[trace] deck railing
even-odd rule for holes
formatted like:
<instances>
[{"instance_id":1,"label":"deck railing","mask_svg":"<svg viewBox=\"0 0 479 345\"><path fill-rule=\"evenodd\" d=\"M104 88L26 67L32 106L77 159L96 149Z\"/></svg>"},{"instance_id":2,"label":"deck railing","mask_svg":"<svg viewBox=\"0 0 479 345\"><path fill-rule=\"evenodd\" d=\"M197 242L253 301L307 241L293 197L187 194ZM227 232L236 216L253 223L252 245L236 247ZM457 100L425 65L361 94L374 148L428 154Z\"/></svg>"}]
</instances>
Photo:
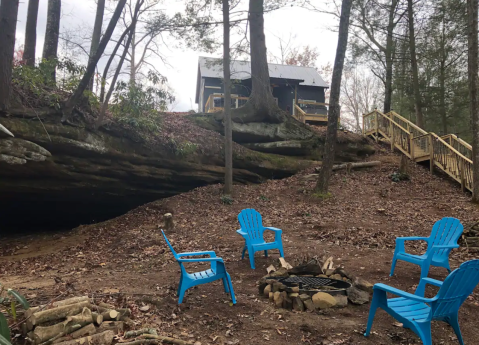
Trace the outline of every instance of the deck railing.
<instances>
[{"instance_id":1,"label":"deck railing","mask_svg":"<svg viewBox=\"0 0 479 345\"><path fill-rule=\"evenodd\" d=\"M224 107L224 94L219 94L215 93L210 95L205 106L205 112L210 113L223 111ZM244 105L248 101L248 97L239 96L235 95L231 95L231 108L238 108Z\"/></svg>"},{"instance_id":2,"label":"deck railing","mask_svg":"<svg viewBox=\"0 0 479 345\"><path fill-rule=\"evenodd\" d=\"M391 112L384 114L376 110L368 114L363 115L363 134L367 136L372 136L376 141L383 140L388 141L391 145L391 149L397 148L408 157L418 162L426 160L430 160L430 168L432 173L434 167L438 167L454 179L460 183L463 189L472 190L472 147L466 142L454 135L448 135L440 137L434 133L429 133L424 130L395 112Z\"/></svg>"}]
</instances>

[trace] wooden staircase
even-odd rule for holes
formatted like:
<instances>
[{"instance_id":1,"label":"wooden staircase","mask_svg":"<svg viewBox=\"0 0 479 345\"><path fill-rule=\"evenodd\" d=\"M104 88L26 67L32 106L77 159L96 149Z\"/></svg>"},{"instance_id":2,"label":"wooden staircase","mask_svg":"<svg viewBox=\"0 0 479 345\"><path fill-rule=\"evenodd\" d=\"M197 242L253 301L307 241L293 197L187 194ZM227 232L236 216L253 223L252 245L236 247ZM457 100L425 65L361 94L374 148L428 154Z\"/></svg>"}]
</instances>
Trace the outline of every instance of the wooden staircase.
<instances>
[{"instance_id":1,"label":"wooden staircase","mask_svg":"<svg viewBox=\"0 0 479 345\"><path fill-rule=\"evenodd\" d=\"M451 177L461 184L462 189L472 191L472 172L473 166L471 145L456 136L451 134L440 137L434 133L429 133L424 130L405 118L392 111L385 114L375 110L373 112L363 115L363 134L379 141L389 142L392 150L397 149L415 162L419 162L429 160L432 173L435 166L443 171Z\"/></svg>"}]
</instances>

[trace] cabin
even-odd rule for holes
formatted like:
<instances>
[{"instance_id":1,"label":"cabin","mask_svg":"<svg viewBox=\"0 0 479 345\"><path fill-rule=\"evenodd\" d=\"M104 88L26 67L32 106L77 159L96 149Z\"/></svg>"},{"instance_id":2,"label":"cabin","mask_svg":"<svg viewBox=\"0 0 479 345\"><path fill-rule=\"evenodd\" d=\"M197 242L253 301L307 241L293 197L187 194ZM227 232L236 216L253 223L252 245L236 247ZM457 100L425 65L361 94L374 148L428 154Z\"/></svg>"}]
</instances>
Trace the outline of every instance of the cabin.
<instances>
[{"instance_id":1,"label":"cabin","mask_svg":"<svg viewBox=\"0 0 479 345\"><path fill-rule=\"evenodd\" d=\"M329 86L322 78L315 68L309 67L275 64L268 64L272 93L279 107L304 123L321 124L327 123L328 104L325 103L325 93ZM209 113L221 111L224 105L224 96L222 59L205 57L199 58L195 101L198 105L198 112ZM231 62L232 98L232 108L237 108L246 103L251 92L252 83L251 78L251 62L234 60Z\"/></svg>"}]
</instances>

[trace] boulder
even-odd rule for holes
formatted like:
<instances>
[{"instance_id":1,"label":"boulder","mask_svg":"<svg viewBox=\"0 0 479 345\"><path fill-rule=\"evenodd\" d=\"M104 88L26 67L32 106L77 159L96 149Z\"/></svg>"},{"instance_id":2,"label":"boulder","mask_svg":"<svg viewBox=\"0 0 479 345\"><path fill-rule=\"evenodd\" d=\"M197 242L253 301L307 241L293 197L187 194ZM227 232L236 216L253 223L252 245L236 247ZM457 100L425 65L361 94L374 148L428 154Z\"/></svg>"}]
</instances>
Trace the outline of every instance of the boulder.
<instances>
[{"instance_id":1,"label":"boulder","mask_svg":"<svg viewBox=\"0 0 479 345\"><path fill-rule=\"evenodd\" d=\"M339 274L334 274L332 275L328 278L338 280L342 280L342 276Z\"/></svg>"},{"instance_id":2,"label":"boulder","mask_svg":"<svg viewBox=\"0 0 479 345\"><path fill-rule=\"evenodd\" d=\"M372 292L373 294L373 287L374 285L364 279L357 277L354 281L353 285L357 288L361 290L365 291L371 294Z\"/></svg>"},{"instance_id":3,"label":"boulder","mask_svg":"<svg viewBox=\"0 0 479 345\"><path fill-rule=\"evenodd\" d=\"M315 307L319 309L327 309L335 306L337 302L335 298L331 295L327 293L322 292L318 292L312 296L312 300L314 304Z\"/></svg>"},{"instance_id":4,"label":"boulder","mask_svg":"<svg viewBox=\"0 0 479 345\"><path fill-rule=\"evenodd\" d=\"M351 303L359 305L365 304L369 302L369 300L370 296L368 292L361 290L354 286L351 286L351 287L347 289L348 298Z\"/></svg>"},{"instance_id":5,"label":"boulder","mask_svg":"<svg viewBox=\"0 0 479 345\"><path fill-rule=\"evenodd\" d=\"M310 262L296 266L289 270L288 273L294 275L299 275L304 276L311 275L316 276L323 273L320 264L315 261L310 261Z\"/></svg>"},{"instance_id":6,"label":"boulder","mask_svg":"<svg viewBox=\"0 0 479 345\"><path fill-rule=\"evenodd\" d=\"M292 298L293 304L293 310L297 311L302 312L305 310L305 307L303 302L299 296Z\"/></svg>"},{"instance_id":7,"label":"boulder","mask_svg":"<svg viewBox=\"0 0 479 345\"><path fill-rule=\"evenodd\" d=\"M291 298L287 295L286 295L283 300L283 305L282 307L287 310L292 310L293 304L293 302Z\"/></svg>"},{"instance_id":8,"label":"boulder","mask_svg":"<svg viewBox=\"0 0 479 345\"><path fill-rule=\"evenodd\" d=\"M283 277L288 276L288 270L285 268L281 267L276 271L271 272L269 276L272 277Z\"/></svg>"},{"instance_id":9,"label":"boulder","mask_svg":"<svg viewBox=\"0 0 479 345\"><path fill-rule=\"evenodd\" d=\"M283 284L279 282L275 281L274 281L272 285L272 290L270 291L274 292L286 290L287 287Z\"/></svg>"},{"instance_id":10,"label":"boulder","mask_svg":"<svg viewBox=\"0 0 479 345\"><path fill-rule=\"evenodd\" d=\"M283 299L281 292L277 291L278 292L274 292L273 296L273 300L276 306L278 307L282 307Z\"/></svg>"},{"instance_id":11,"label":"boulder","mask_svg":"<svg viewBox=\"0 0 479 345\"><path fill-rule=\"evenodd\" d=\"M348 297L345 295L334 295L336 296L332 296L335 298L336 302L335 308L342 308L347 307L348 303Z\"/></svg>"},{"instance_id":12,"label":"boulder","mask_svg":"<svg viewBox=\"0 0 479 345\"><path fill-rule=\"evenodd\" d=\"M263 294L265 297L269 297L269 295L271 291L271 286L269 283L264 289Z\"/></svg>"}]
</instances>

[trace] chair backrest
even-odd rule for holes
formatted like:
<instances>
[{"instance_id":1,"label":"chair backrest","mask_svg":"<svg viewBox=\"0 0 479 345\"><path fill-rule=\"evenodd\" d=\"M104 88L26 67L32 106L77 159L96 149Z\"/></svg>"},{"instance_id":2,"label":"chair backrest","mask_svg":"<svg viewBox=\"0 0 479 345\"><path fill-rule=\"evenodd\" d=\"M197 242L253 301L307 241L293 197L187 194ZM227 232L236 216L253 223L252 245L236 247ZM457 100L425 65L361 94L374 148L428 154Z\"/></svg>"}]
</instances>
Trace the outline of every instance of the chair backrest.
<instances>
[{"instance_id":1,"label":"chair backrest","mask_svg":"<svg viewBox=\"0 0 479 345\"><path fill-rule=\"evenodd\" d=\"M178 258L177 254L168 240L163 230L161 230L161 231L166 242L169 247L175 258L175 259L179 259Z\"/></svg>"},{"instance_id":2,"label":"chair backrest","mask_svg":"<svg viewBox=\"0 0 479 345\"><path fill-rule=\"evenodd\" d=\"M244 209L239 213L238 218L241 228L243 232L247 232L250 240L254 243L263 241L263 236L264 228L262 224L262 218L260 213L253 209Z\"/></svg>"},{"instance_id":3,"label":"chair backrest","mask_svg":"<svg viewBox=\"0 0 479 345\"><path fill-rule=\"evenodd\" d=\"M479 260L472 260L464 263L457 269L452 272L446 279L440 289L437 295L437 300L431 304L432 310L432 317L435 319L447 316L457 312L462 304L473 291L479 283Z\"/></svg>"},{"instance_id":4,"label":"chair backrest","mask_svg":"<svg viewBox=\"0 0 479 345\"><path fill-rule=\"evenodd\" d=\"M449 217L445 217L435 223L432 230L429 243L428 251L433 250L432 245L443 245L456 244L463 232L463 226L458 219ZM449 254L450 250L446 249L442 249L434 252L434 257L438 258Z\"/></svg>"}]
</instances>

